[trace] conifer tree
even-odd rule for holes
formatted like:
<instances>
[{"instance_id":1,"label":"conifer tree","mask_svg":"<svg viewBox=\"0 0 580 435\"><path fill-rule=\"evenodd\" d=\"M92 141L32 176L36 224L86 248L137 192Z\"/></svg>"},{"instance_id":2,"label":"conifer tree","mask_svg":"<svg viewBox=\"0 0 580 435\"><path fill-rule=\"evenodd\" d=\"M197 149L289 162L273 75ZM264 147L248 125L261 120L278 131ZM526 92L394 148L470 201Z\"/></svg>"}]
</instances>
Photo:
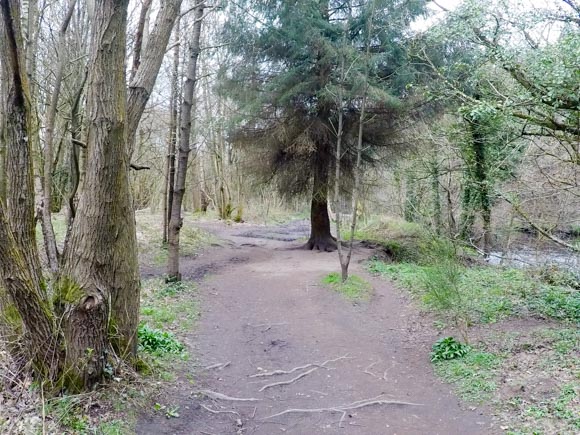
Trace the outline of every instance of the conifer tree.
<instances>
[{"instance_id":1,"label":"conifer tree","mask_svg":"<svg viewBox=\"0 0 580 435\"><path fill-rule=\"evenodd\" d=\"M393 135L398 116L405 108L405 86L413 79L406 60L406 44L409 24L423 11L425 1L376 0L359 2L323 0L264 1L246 0L233 5L224 30L235 60L233 65L225 66L223 90L240 105L240 116L232 129L232 140L252 156L256 171L263 179L274 182L282 194L288 196L310 193L311 197L311 236L305 247L325 251L336 249L336 240L331 236L328 209L328 191L334 156L339 110L343 111L343 155L341 161L342 173L347 183L356 159L356 147L362 96L367 96L364 136L364 163L378 162L382 154L380 150L394 145ZM368 74L361 60L369 40L371 57ZM342 79L339 69L341 59L346 59L347 71ZM373 26L367 26L373 4Z\"/></svg>"}]
</instances>

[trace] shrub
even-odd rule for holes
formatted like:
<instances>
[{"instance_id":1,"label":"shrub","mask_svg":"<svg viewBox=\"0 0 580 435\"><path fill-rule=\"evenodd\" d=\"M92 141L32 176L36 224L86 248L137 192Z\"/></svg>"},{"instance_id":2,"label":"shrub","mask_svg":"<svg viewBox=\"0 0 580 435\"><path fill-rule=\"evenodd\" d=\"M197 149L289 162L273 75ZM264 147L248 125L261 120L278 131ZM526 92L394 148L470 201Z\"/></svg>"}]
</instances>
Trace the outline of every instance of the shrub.
<instances>
[{"instance_id":1,"label":"shrub","mask_svg":"<svg viewBox=\"0 0 580 435\"><path fill-rule=\"evenodd\" d=\"M447 337L439 340L434 344L432 348L431 359L432 362L444 360L450 360L463 357L470 351L470 347L467 345L461 343L452 337Z\"/></svg>"},{"instance_id":2,"label":"shrub","mask_svg":"<svg viewBox=\"0 0 580 435\"><path fill-rule=\"evenodd\" d=\"M145 351L159 355L170 353L175 354L180 353L184 350L184 346L178 341L172 333L152 328L147 325L142 323L138 328L139 349Z\"/></svg>"}]
</instances>

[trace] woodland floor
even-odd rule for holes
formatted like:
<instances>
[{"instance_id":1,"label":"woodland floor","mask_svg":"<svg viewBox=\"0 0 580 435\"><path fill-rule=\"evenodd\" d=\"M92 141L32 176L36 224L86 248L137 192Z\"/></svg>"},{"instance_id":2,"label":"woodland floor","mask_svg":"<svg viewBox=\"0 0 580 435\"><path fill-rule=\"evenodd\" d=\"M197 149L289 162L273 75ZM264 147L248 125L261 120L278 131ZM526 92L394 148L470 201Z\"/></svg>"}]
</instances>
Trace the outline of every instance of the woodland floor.
<instances>
[{"instance_id":1,"label":"woodland floor","mask_svg":"<svg viewBox=\"0 0 580 435\"><path fill-rule=\"evenodd\" d=\"M188 347L192 358L179 366L176 379L165 384L155 401L179 412L177 419L155 410L153 404L137 420L137 434L347 434L487 434L501 432L486 407L470 408L461 404L450 386L438 380L429 361L431 346L438 336L430 318L420 313L407 296L389 283L366 272L363 263L374 252L361 246L356 248L351 271L369 282L375 288L369 301L352 302L321 282L324 276L339 269L337 253L319 253L298 249L308 232L307 222L295 222L284 226L270 227L241 224L228 225L208 222L198 224L221 241L182 262L183 277L198 282L200 317L189 333L179 337ZM161 276L164 269L149 265L142 268L143 278ZM290 370L303 367L285 375L252 377L276 370ZM212 393L250 401L225 400ZM269 384L292 380L290 384L265 387ZM322 411L318 412L287 412L294 409Z\"/></svg>"}]
</instances>

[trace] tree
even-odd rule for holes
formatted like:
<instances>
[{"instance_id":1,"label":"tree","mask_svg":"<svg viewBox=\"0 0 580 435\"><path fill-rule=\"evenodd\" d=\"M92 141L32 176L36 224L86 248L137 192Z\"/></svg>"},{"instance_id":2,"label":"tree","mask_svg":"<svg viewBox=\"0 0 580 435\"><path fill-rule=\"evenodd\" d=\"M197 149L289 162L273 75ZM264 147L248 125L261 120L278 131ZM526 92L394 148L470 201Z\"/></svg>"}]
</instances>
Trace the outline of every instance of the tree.
<instances>
[{"instance_id":1,"label":"tree","mask_svg":"<svg viewBox=\"0 0 580 435\"><path fill-rule=\"evenodd\" d=\"M89 122L86 149L88 162L82 190L68 245L63 253L62 265L54 282L44 281L40 268L34 230L34 211L32 179L31 137L35 132L31 125L31 102L23 53L19 1L3 0L0 4L4 32L3 59L8 59L10 111L7 115L8 137L8 195L6 206L0 204L0 279L9 296L8 303L2 303L2 318L11 320L7 326L17 333L20 325L24 325L21 350L29 356L39 379L57 388L64 387L73 392L88 389L102 380L106 368L115 354L132 357L136 346L136 332L139 301L139 280L135 226L128 175L129 163L126 141L127 104L125 78L125 58L127 11L128 1L95 0L92 23L86 108ZM127 303L119 310L120 301Z\"/></svg>"},{"instance_id":2,"label":"tree","mask_svg":"<svg viewBox=\"0 0 580 435\"><path fill-rule=\"evenodd\" d=\"M451 101L462 104L459 112L469 133L468 146L461 148L466 166L463 201L462 234L467 237L473 224L474 212L480 210L484 226L484 251L488 251L490 243L491 209L494 197L504 198L524 220L529 221L529 216L517 206L517 198L508 198L498 190L498 181L504 181L514 170L531 136L559 144L560 150L552 154L563 163L577 165L578 159L577 141L579 136L578 118L580 111L579 89L573 60L580 49L580 39L575 18L579 12L576 2L554 1L551 9L518 10L515 5L499 0L485 4L469 1L448 15L445 21L428 32L428 39L419 56L433 72L429 93L440 101ZM541 30L547 23L565 23L557 26L558 38L546 37ZM562 189L569 190L573 180L558 180L563 183ZM561 240L550 235L551 239L564 246ZM538 227L534 222L528 222L531 227ZM554 10L558 3L562 8Z\"/></svg>"},{"instance_id":3,"label":"tree","mask_svg":"<svg viewBox=\"0 0 580 435\"><path fill-rule=\"evenodd\" d=\"M181 228L183 224L182 209L188 165L189 154L191 149L190 140L192 125L192 116L195 112L194 97L194 92L197 81L197 65L200 52L200 43L201 29L206 0L196 0L195 8L193 33L189 48L189 57L181 105L181 112L179 142L178 161L174 193L168 230L168 241L169 245L167 277L168 281L178 281L182 279L179 269L179 237Z\"/></svg>"},{"instance_id":4,"label":"tree","mask_svg":"<svg viewBox=\"0 0 580 435\"><path fill-rule=\"evenodd\" d=\"M350 92L344 109L342 171L345 181L352 178L356 155L358 124L361 107L360 89L362 72L359 58L364 49L366 39L372 40L368 85L369 117L363 138L364 162L377 161L377 148L392 144L393 125L402 105L400 98L410 77L405 60L405 31L409 23L423 10L424 2L377 1L373 36L367 35L371 2L361 2L356 5L337 1L309 1L297 0L289 2L242 2L242 11L231 11L225 34L229 41L237 41L229 46L237 60L231 67L227 86L228 92L242 108L241 126L232 135L233 140L253 155L253 168L264 180L275 181L280 191L287 196L310 193L311 235L305 247L324 251L336 249L336 240L331 236L328 208L329 177L334 160L333 150L336 139L336 127L341 106L336 101L340 57L337 52L343 41L343 23L352 15L347 35L350 49L346 63L349 73L345 88Z\"/></svg>"}]
</instances>

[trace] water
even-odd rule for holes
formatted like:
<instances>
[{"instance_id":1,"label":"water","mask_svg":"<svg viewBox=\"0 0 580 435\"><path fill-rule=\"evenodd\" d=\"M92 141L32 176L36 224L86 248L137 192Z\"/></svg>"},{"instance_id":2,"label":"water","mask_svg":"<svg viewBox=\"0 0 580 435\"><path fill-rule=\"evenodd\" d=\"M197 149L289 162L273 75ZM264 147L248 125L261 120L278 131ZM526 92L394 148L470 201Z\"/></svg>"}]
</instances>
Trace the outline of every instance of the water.
<instances>
[{"instance_id":1,"label":"water","mask_svg":"<svg viewBox=\"0 0 580 435\"><path fill-rule=\"evenodd\" d=\"M494 265L506 265L520 268L534 266L544 266L553 265L566 268L576 272L580 272L580 254L565 250L551 249L535 249L528 246L513 248L508 252L491 252L488 262Z\"/></svg>"}]
</instances>

